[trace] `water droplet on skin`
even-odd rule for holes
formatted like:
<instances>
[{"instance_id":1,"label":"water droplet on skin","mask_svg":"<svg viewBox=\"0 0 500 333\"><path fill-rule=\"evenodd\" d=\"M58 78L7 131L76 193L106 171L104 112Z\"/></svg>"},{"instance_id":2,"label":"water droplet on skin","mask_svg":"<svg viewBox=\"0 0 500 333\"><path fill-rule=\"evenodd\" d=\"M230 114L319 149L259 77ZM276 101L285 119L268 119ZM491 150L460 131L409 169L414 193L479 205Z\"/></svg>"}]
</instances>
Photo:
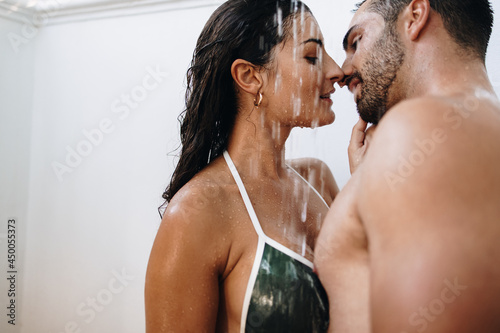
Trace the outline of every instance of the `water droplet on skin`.
<instances>
[{"instance_id":1,"label":"water droplet on skin","mask_svg":"<svg viewBox=\"0 0 500 333\"><path fill-rule=\"evenodd\" d=\"M280 90L281 86L282 78L281 74L278 73L276 77L275 86L275 92Z\"/></svg>"},{"instance_id":2,"label":"water droplet on skin","mask_svg":"<svg viewBox=\"0 0 500 333\"><path fill-rule=\"evenodd\" d=\"M304 200L303 203L302 211L301 216L301 220L304 224L306 222L307 218L307 200Z\"/></svg>"},{"instance_id":3,"label":"water droplet on skin","mask_svg":"<svg viewBox=\"0 0 500 333\"><path fill-rule=\"evenodd\" d=\"M316 108L318 108L319 104L320 100L319 102L319 99L315 99L314 106Z\"/></svg>"},{"instance_id":4,"label":"water droplet on skin","mask_svg":"<svg viewBox=\"0 0 500 333\"><path fill-rule=\"evenodd\" d=\"M297 117L300 115L301 109L301 98L299 97L295 99L293 104L294 106L294 116Z\"/></svg>"}]
</instances>

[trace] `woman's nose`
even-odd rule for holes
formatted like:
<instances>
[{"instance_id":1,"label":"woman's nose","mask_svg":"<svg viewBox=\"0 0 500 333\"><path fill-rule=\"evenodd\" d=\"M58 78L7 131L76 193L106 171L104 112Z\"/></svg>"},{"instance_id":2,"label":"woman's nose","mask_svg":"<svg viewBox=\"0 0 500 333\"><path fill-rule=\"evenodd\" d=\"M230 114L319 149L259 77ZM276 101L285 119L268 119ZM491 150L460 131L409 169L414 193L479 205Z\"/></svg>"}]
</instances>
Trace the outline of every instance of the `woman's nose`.
<instances>
[{"instance_id":1,"label":"woman's nose","mask_svg":"<svg viewBox=\"0 0 500 333\"><path fill-rule=\"evenodd\" d=\"M344 73L342 69L327 53L327 79L333 82L338 82L342 81L344 77Z\"/></svg>"}]
</instances>

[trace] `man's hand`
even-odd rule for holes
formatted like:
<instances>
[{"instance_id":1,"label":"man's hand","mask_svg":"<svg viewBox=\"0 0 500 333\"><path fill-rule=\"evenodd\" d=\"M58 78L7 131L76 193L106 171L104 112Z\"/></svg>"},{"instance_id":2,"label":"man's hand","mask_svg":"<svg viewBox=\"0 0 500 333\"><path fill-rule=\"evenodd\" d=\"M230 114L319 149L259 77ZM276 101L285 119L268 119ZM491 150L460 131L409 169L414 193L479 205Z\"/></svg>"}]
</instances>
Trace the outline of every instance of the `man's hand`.
<instances>
[{"instance_id":1,"label":"man's hand","mask_svg":"<svg viewBox=\"0 0 500 333\"><path fill-rule=\"evenodd\" d=\"M349 163L350 169L351 174L353 174L362 162L364 156L368 148L369 142L371 139L375 130L376 126L371 126L367 129L368 124L360 118L353 128L350 142L348 148Z\"/></svg>"}]
</instances>

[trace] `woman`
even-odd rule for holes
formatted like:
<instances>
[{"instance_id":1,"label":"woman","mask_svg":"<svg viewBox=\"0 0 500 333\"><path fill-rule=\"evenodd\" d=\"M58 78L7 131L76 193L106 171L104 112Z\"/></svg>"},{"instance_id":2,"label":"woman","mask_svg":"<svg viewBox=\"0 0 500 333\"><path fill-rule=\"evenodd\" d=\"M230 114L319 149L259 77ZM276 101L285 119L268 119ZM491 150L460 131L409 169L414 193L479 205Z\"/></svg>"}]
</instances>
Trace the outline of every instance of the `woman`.
<instances>
[{"instance_id":1,"label":"woman","mask_svg":"<svg viewBox=\"0 0 500 333\"><path fill-rule=\"evenodd\" d=\"M182 152L171 182L164 195L168 204L151 253L146 280L146 310L147 332L324 332L328 325L328 300L312 269L314 244L323 218L338 191L334 178L324 163L311 159L301 159L285 163L285 142L293 127L325 126L335 121L330 96L334 91L333 84L343 78L343 72L325 51L321 32L309 9L299 1L281 0L229 0L214 12L200 35L188 75L188 91L186 95L186 109L181 128Z\"/></svg>"}]
</instances>

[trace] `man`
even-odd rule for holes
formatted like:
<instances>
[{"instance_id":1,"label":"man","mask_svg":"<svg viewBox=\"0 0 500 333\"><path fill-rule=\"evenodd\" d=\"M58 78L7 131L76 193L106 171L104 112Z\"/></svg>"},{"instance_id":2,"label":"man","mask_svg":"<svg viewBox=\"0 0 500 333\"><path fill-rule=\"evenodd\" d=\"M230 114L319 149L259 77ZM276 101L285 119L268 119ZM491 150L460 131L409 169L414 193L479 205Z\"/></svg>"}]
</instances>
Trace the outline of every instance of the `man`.
<instances>
[{"instance_id":1,"label":"man","mask_svg":"<svg viewBox=\"0 0 500 333\"><path fill-rule=\"evenodd\" d=\"M444 333L455 332L500 333L500 104L486 73L485 55L492 27L492 11L488 0L367 0L360 4L344 40L347 57L343 66L347 78L345 83L354 95L362 121L355 127L350 149L352 153L367 151L361 163L335 201L325 221L316 246L315 264L320 278L328 294L330 305L330 332L353 333L373 332L382 333L423 332ZM367 147L364 141L366 122L378 124Z\"/></svg>"}]
</instances>

